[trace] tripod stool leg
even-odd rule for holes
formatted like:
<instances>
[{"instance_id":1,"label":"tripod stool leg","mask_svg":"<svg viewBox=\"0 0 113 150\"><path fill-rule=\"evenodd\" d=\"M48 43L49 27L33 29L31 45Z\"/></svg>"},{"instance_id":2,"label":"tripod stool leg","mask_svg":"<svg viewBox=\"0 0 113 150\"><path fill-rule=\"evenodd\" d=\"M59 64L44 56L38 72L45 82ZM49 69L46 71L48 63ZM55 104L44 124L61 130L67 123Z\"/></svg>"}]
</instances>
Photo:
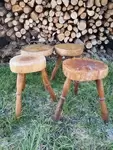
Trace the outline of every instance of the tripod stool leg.
<instances>
[{"instance_id":1,"label":"tripod stool leg","mask_svg":"<svg viewBox=\"0 0 113 150\"><path fill-rule=\"evenodd\" d=\"M71 80L67 78L64 84L62 94L59 101L55 111L54 119L57 120L59 120L61 118L61 114L63 106L65 99L66 96L69 90L71 82Z\"/></svg>"},{"instance_id":2,"label":"tripod stool leg","mask_svg":"<svg viewBox=\"0 0 113 150\"><path fill-rule=\"evenodd\" d=\"M22 105L22 100L21 99L22 95L22 91L24 79L24 74L17 74L17 81L16 85L17 87L16 100L16 117L19 117L21 113Z\"/></svg>"},{"instance_id":3,"label":"tripod stool leg","mask_svg":"<svg viewBox=\"0 0 113 150\"><path fill-rule=\"evenodd\" d=\"M26 74L23 74L24 77L23 82L22 90L26 89L25 88L26 80Z\"/></svg>"},{"instance_id":4,"label":"tripod stool leg","mask_svg":"<svg viewBox=\"0 0 113 150\"><path fill-rule=\"evenodd\" d=\"M57 61L53 70L51 76L50 80L53 80L55 77L57 71L60 65L62 60L62 56L58 56Z\"/></svg>"},{"instance_id":5,"label":"tripod stool leg","mask_svg":"<svg viewBox=\"0 0 113 150\"><path fill-rule=\"evenodd\" d=\"M45 88L46 89L47 89L53 101L56 99L56 96L50 84L47 73L45 69L43 69L42 72L42 78Z\"/></svg>"},{"instance_id":6,"label":"tripod stool leg","mask_svg":"<svg viewBox=\"0 0 113 150\"><path fill-rule=\"evenodd\" d=\"M74 91L76 95L78 92L79 83L80 82L76 81L74 83Z\"/></svg>"},{"instance_id":7,"label":"tripod stool leg","mask_svg":"<svg viewBox=\"0 0 113 150\"><path fill-rule=\"evenodd\" d=\"M108 112L107 107L105 102L104 93L104 89L102 80L96 80L96 83L99 96L100 101L101 113L102 119L106 122L108 122Z\"/></svg>"}]
</instances>

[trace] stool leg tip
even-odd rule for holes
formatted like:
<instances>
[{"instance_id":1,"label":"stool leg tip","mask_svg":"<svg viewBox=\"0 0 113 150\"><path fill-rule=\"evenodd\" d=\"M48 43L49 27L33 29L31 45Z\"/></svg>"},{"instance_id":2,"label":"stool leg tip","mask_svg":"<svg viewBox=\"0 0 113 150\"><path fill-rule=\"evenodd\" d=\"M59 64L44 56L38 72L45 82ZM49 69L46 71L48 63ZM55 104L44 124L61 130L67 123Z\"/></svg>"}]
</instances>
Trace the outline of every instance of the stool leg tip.
<instances>
[{"instance_id":1,"label":"stool leg tip","mask_svg":"<svg viewBox=\"0 0 113 150\"><path fill-rule=\"evenodd\" d=\"M63 120L63 116L59 116L53 115L52 118L52 120L57 121Z\"/></svg>"},{"instance_id":2,"label":"stool leg tip","mask_svg":"<svg viewBox=\"0 0 113 150\"><path fill-rule=\"evenodd\" d=\"M105 124L109 122L108 114L102 114L102 118Z\"/></svg>"}]
</instances>

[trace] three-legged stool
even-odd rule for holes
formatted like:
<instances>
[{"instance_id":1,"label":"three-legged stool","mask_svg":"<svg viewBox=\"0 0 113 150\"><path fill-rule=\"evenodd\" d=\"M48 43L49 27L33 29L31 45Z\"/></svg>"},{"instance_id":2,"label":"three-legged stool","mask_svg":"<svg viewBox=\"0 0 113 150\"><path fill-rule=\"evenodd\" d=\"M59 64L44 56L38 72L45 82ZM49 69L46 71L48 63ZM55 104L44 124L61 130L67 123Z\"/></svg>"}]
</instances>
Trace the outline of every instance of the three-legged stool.
<instances>
[{"instance_id":1,"label":"three-legged stool","mask_svg":"<svg viewBox=\"0 0 113 150\"><path fill-rule=\"evenodd\" d=\"M29 55L34 54L35 56L40 54L46 56L50 56L52 54L53 50L53 46L42 44L30 44L32 45L27 45L23 47L22 46L21 53L23 55Z\"/></svg>"},{"instance_id":2,"label":"three-legged stool","mask_svg":"<svg viewBox=\"0 0 113 150\"><path fill-rule=\"evenodd\" d=\"M48 45L40 43L36 44L32 44L28 45L22 47L20 51L21 53L21 55L30 55L28 56L35 55L35 56L39 55L39 54L44 56L47 57L51 55L53 51L53 46ZM46 85L45 88L46 90Z\"/></svg>"},{"instance_id":3,"label":"three-legged stool","mask_svg":"<svg viewBox=\"0 0 113 150\"><path fill-rule=\"evenodd\" d=\"M55 45L55 50L58 56L57 61L51 75L51 79L52 81L55 77L57 71L62 61L62 57L64 56L71 57L79 56L83 53L84 45L82 44L76 44L69 43L65 44L61 44Z\"/></svg>"},{"instance_id":4,"label":"three-legged stool","mask_svg":"<svg viewBox=\"0 0 113 150\"><path fill-rule=\"evenodd\" d=\"M66 75L66 80L63 87L62 94L58 103L55 113L54 118L55 120L59 120L61 117L62 108L65 100L65 98L69 90L70 86L70 84L72 80L80 82L85 81L95 81L96 83L97 89L99 96L100 105L101 109L101 115L103 120L106 121L108 120L108 113L105 101L104 93L104 89L102 79L107 76L108 72L108 66L103 63L103 62L95 60L89 59L82 58L84 59L78 58L74 58L76 59L68 59L63 61L63 70L65 77ZM77 94L77 90L78 86L77 84L76 92Z\"/></svg>"},{"instance_id":5,"label":"three-legged stool","mask_svg":"<svg viewBox=\"0 0 113 150\"><path fill-rule=\"evenodd\" d=\"M27 73L37 72L40 71L42 72L42 77L44 85L50 94L50 95L53 101L56 97L54 92L52 88L51 87L50 83L48 79L48 76L45 69L46 67L46 60L44 56L43 55L39 55L35 56L33 55L29 56L19 55L14 57L10 60L10 68L12 72L17 73L17 81L16 85L17 89L16 96L16 117L19 117L21 113L22 102L21 101L22 90L24 90L25 86L25 78Z\"/></svg>"}]
</instances>

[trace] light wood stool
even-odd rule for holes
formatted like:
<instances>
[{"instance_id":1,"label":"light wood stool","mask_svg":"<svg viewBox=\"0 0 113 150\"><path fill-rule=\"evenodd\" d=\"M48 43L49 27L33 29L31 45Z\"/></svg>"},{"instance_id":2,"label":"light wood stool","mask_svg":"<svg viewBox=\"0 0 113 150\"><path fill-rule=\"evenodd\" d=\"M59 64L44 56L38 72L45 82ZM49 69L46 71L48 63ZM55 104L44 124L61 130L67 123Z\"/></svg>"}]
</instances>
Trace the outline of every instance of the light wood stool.
<instances>
[{"instance_id":1,"label":"light wood stool","mask_svg":"<svg viewBox=\"0 0 113 150\"><path fill-rule=\"evenodd\" d=\"M74 58L76 59L68 59L64 61L63 62L63 70L65 77L66 75L66 80L64 84L62 94L57 106L54 117L55 120L59 120L61 117L62 108L65 100L65 98L69 90L70 85L71 81L71 80L78 81L76 86L75 89L75 93L77 93L78 87L79 82L86 81L96 81L97 89L99 96L101 111L102 119L105 121L109 120L108 119L108 113L105 101L104 93L104 89L102 79L107 76L108 72L108 66L103 63L103 62L95 60L84 58L83 59L79 58Z\"/></svg>"},{"instance_id":2,"label":"light wood stool","mask_svg":"<svg viewBox=\"0 0 113 150\"><path fill-rule=\"evenodd\" d=\"M84 45L82 44L76 44L69 43L65 44L61 44L55 45L55 50L58 56L57 61L51 75L51 79L52 81L55 77L57 71L62 61L62 57L65 56L72 57L79 56L83 53Z\"/></svg>"},{"instance_id":3,"label":"light wood stool","mask_svg":"<svg viewBox=\"0 0 113 150\"><path fill-rule=\"evenodd\" d=\"M37 44L33 44L27 45L22 47L20 51L21 53L21 55L30 55L28 56L35 55L35 56L39 55L39 54L44 56L47 57L51 55L53 51L53 46L48 45L39 43ZM45 88L46 90L46 87Z\"/></svg>"},{"instance_id":4,"label":"light wood stool","mask_svg":"<svg viewBox=\"0 0 113 150\"><path fill-rule=\"evenodd\" d=\"M53 47L49 45L41 44L33 44L29 45L22 47L21 52L22 55L29 55L34 54L35 56L40 54L46 56L50 56L51 55L53 51Z\"/></svg>"},{"instance_id":5,"label":"light wood stool","mask_svg":"<svg viewBox=\"0 0 113 150\"><path fill-rule=\"evenodd\" d=\"M17 73L17 81L16 85L17 89L16 98L16 117L19 117L21 113L21 109L22 105L21 98L22 90L24 90L25 86L25 78L27 73L29 73L41 71L42 73L42 77L44 85L50 94L50 95L53 101L56 97L48 79L48 76L45 69L46 67L46 60L44 56L43 55L39 55L35 56L34 55L28 56L23 55L19 55L14 57L10 60L10 68L12 72Z\"/></svg>"}]
</instances>

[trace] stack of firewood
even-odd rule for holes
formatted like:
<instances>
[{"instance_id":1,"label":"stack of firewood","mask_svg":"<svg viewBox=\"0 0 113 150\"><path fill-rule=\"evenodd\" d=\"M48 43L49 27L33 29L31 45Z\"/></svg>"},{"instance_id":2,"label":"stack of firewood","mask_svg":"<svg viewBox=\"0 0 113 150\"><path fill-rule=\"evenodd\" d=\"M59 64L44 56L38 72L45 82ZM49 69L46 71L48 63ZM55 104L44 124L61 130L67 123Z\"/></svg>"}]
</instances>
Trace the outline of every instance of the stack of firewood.
<instances>
[{"instance_id":1,"label":"stack of firewood","mask_svg":"<svg viewBox=\"0 0 113 150\"><path fill-rule=\"evenodd\" d=\"M101 48L103 47L102 45L107 44L109 43L109 39L113 39L113 1L103 0L3 0L6 2L4 3L5 9L4 6L0 7L0 36L6 35L9 36L12 40L23 39L27 41L25 42L29 42L32 38L33 40L35 39L40 42L44 42L46 41L50 42L54 41L65 42L74 42L77 40L75 39L80 39L85 45L87 49L91 49L93 46L97 45L101 45Z\"/></svg>"}]
</instances>

